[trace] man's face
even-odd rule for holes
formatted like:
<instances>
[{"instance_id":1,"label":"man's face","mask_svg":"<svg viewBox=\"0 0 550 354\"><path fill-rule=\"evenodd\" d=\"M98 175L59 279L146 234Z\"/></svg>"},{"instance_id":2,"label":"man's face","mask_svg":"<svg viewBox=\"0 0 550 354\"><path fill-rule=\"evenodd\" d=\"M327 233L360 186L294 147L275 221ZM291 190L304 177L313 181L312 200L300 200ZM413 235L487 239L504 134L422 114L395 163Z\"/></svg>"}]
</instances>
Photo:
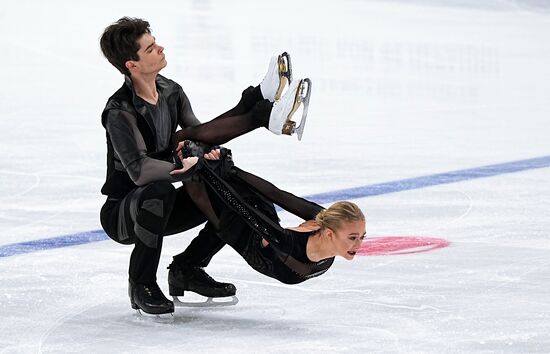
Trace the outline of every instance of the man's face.
<instances>
[{"instance_id":1,"label":"man's face","mask_svg":"<svg viewBox=\"0 0 550 354\"><path fill-rule=\"evenodd\" d=\"M164 48L156 43L155 38L151 34L145 33L138 41L140 48L137 53L139 57L139 61L133 61L136 65L136 69L142 74L146 74L157 73L167 65L167 61L165 59Z\"/></svg>"}]
</instances>

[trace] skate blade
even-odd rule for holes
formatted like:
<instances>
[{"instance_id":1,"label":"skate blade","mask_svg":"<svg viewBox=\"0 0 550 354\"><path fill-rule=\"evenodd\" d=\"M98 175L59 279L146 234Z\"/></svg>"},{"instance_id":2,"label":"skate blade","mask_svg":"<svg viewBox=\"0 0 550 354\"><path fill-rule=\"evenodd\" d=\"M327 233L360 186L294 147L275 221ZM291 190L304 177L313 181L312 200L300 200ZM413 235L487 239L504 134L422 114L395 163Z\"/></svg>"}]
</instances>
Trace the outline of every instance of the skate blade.
<instances>
[{"instance_id":1,"label":"skate blade","mask_svg":"<svg viewBox=\"0 0 550 354\"><path fill-rule=\"evenodd\" d=\"M295 127L295 131L297 135L299 141L302 141L301 140L305 126L308 110L311 92L311 90L312 84L310 79L308 78L307 78L303 80L307 85L307 87L305 93L302 89L302 100L303 108L302 115L300 123L296 129Z\"/></svg>"},{"instance_id":2,"label":"skate blade","mask_svg":"<svg viewBox=\"0 0 550 354\"><path fill-rule=\"evenodd\" d=\"M144 312L143 313L140 309L136 309L135 316L136 320L144 320L151 321L159 323L173 323L174 321L174 317L173 313L159 314L151 314Z\"/></svg>"},{"instance_id":3,"label":"skate blade","mask_svg":"<svg viewBox=\"0 0 550 354\"><path fill-rule=\"evenodd\" d=\"M202 302L188 302L179 300L178 296L173 296L174 307L217 307L232 306L236 305L239 301L236 296L232 296L231 299L222 301L214 301L214 299L210 297L206 300Z\"/></svg>"},{"instance_id":4,"label":"skate blade","mask_svg":"<svg viewBox=\"0 0 550 354\"><path fill-rule=\"evenodd\" d=\"M294 103L285 123L283 126L282 133L288 135L293 135L295 132L298 136L298 140L301 140L303 133L307 116L308 109L311 91L311 81L308 77L304 79L302 79L297 89ZM290 120L294 114L298 109L303 104L302 118L301 116L300 124L296 126L297 122Z\"/></svg>"},{"instance_id":5,"label":"skate blade","mask_svg":"<svg viewBox=\"0 0 550 354\"><path fill-rule=\"evenodd\" d=\"M284 88L292 82L292 72L290 56L288 53L285 52L278 56L278 64L279 82L279 86L275 94L275 101L279 100L283 94Z\"/></svg>"}]
</instances>

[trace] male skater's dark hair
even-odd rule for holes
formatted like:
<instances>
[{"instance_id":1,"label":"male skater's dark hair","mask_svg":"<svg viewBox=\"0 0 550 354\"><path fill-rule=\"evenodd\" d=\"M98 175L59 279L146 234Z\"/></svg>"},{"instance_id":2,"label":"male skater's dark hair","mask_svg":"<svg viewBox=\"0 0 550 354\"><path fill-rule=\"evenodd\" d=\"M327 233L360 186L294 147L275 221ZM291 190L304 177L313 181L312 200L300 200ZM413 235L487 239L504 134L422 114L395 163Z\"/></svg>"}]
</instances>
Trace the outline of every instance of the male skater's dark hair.
<instances>
[{"instance_id":1,"label":"male skater's dark hair","mask_svg":"<svg viewBox=\"0 0 550 354\"><path fill-rule=\"evenodd\" d=\"M109 62L119 70L122 74L131 75L125 65L126 61L131 60L140 60L137 53L140 48L138 42L139 38L146 33L151 33L150 26L148 22L139 18L123 17L106 28L100 39L100 44L102 52Z\"/></svg>"}]
</instances>

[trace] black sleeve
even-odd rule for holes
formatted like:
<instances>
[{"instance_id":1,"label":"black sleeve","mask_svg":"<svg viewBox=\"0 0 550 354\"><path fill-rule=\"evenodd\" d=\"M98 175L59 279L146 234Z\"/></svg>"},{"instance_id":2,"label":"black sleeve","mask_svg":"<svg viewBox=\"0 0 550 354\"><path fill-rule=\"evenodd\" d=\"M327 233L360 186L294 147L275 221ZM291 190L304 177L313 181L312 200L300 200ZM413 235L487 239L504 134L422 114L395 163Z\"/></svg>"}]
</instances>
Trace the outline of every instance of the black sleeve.
<instances>
[{"instance_id":1,"label":"black sleeve","mask_svg":"<svg viewBox=\"0 0 550 354\"><path fill-rule=\"evenodd\" d=\"M146 145L140 132L137 125L136 117L127 112L119 110L110 110L106 118L105 126L107 131L110 136L113 147L116 154L132 180L136 185L141 186L154 181L166 180L172 182L179 181L168 173L175 169L172 163L152 158L147 155Z\"/></svg>"},{"instance_id":2,"label":"black sleeve","mask_svg":"<svg viewBox=\"0 0 550 354\"><path fill-rule=\"evenodd\" d=\"M191 104L187 96L181 87L179 87L179 96L178 119L178 125L182 128L198 125L202 123L197 119L192 109Z\"/></svg>"},{"instance_id":3,"label":"black sleeve","mask_svg":"<svg viewBox=\"0 0 550 354\"><path fill-rule=\"evenodd\" d=\"M258 176L252 174L237 167L232 168L233 174L247 184L252 187L267 199L295 215L300 217L305 220L314 220L317 214L324 209L320 205L295 195L289 192L282 190L270 182Z\"/></svg>"}]
</instances>

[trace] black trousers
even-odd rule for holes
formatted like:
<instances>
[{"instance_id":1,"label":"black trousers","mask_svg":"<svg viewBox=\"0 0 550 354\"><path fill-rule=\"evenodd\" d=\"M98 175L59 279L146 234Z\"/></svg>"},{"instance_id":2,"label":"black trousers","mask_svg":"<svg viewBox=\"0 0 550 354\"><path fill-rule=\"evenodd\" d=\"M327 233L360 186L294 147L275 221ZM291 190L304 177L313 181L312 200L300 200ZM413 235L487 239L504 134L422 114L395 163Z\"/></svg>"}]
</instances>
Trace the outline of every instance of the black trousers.
<instances>
[{"instance_id":1,"label":"black trousers","mask_svg":"<svg viewBox=\"0 0 550 354\"><path fill-rule=\"evenodd\" d=\"M120 200L108 199L101 209L100 218L103 228L109 237L122 244L134 244L129 266L129 277L136 283L151 283L156 281L156 276L162 248L163 237L183 232L206 222L206 218L191 199L183 187L175 188L171 183L164 181L159 181L137 188ZM209 221L192 241L185 251L174 257L174 262L184 267L206 267L211 259L225 244L217 235L215 228Z\"/></svg>"}]
</instances>

